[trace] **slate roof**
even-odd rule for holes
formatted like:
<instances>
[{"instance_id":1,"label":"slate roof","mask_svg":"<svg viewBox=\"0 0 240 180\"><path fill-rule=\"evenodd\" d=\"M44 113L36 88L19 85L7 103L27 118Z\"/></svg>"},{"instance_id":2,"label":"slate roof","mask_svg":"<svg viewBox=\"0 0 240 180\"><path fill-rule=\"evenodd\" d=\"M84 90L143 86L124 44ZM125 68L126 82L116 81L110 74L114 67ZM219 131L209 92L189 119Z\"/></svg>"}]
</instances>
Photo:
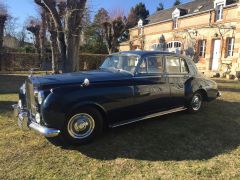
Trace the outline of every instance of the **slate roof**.
<instances>
[{"instance_id":1,"label":"slate roof","mask_svg":"<svg viewBox=\"0 0 240 180\"><path fill-rule=\"evenodd\" d=\"M214 0L194 0L188 3L182 4L181 4L177 6L172 7L172 8L160 11L158 11L153 14L147 18L147 24L157 23L158 22L165 21L171 19L172 19L172 12L177 8L181 10L185 10L186 12L185 16L186 15L191 15L197 13L202 12L213 9L214 7ZM235 0L229 0L231 2ZM229 4L228 1L227 4Z\"/></svg>"}]
</instances>

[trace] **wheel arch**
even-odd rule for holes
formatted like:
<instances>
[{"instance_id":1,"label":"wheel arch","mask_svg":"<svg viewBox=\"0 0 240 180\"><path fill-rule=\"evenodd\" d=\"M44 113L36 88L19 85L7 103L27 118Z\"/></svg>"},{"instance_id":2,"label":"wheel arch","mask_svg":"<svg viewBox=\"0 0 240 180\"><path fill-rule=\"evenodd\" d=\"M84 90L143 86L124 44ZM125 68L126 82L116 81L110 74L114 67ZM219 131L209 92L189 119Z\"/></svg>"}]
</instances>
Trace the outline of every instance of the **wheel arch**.
<instances>
[{"instance_id":1,"label":"wheel arch","mask_svg":"<svg viewBox=\"0 0 240 180\"><path fill-rule=\"evenodd\" d=\"M202 95L204 101L207 101L208 99L208 95L206 90L204 89L200 89L195 92L194 93L194 94L198 92Z\"/></svg>"},{"instance_id":2,"label":"wheel arch","mask_svg":"<svg viewBox=\"0 0 240 180\"><path fill-rule=\"evenodd\" d=\"M97 103L93 102L89 102L91 101L87 102L84 102L76 104L70 107L66 113L66 118L69 118L69 115L75 112L77 112L81 110L81 108L85 107L84 108L88 107L93 108L99 111L102 116L104 125L106 125L107 127L108 123L107 112L104 107Z\"/></svg>"},{"instance_id":3,"label":"wheel arch","mask_svg":"<svg viewBox=\"0 0 240 180\"><path fill-rule=\"evenodd\" d=\"M206 89L201 85L197 79L193 78L189 79L185 84L185 95L188 101L189 100L190 100L193 95L197 92L201 93L202 97L203 95L203 100L206 101L208 100L208 93Z\"/></svg>"}]
</instances>

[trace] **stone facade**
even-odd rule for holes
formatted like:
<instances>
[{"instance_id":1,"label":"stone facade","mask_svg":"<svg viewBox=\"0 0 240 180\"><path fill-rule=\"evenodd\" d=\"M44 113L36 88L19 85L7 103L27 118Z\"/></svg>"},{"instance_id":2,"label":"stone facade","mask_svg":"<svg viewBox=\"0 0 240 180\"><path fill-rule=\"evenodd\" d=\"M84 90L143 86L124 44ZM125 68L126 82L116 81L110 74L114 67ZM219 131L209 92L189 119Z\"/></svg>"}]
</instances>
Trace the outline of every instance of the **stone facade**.
<instances>
[{"instance_id":1,"label":"stone facade","mask_svg":"<svg viewBox=\"0 0 240 180\"><path fill-rule=\"evenodd\" d=\"M240 71L240 2L235 2L230 4L224 4L223 6L220 20L216 20L217 12L217 7L213 4L213 7L203 11L194 11L190 14L180 15L177 19L177 23L174 19L175 14L171 17L165 20L159 22L151 23L144 25L142 29L137 27L130 29L130 41L126 43L122 43L120 46L120 51L139 49L146 50L156 50L176 52L191 57L197 64L200 71L208 75L212 75L218 73L221 75L227 74L225 73L236 75L236 71ZM210 0L211 3L217 3L220 0ZM176 14L177 7L172 12ZM199 4L200 0L198 0Z\"/></svg>"}]
</instances>

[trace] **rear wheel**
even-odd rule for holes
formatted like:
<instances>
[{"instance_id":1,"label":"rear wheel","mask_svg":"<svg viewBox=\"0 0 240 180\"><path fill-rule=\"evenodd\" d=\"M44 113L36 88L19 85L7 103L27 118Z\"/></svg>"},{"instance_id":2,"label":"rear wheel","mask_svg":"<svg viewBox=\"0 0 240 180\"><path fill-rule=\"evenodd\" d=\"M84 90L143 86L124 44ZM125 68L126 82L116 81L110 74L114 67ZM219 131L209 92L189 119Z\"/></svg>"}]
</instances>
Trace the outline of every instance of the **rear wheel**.
<instances>
[{"instance_id":1,"label":"rear wheel","mask_svg":"<svg viewBox=\"0 0 240 180\"><path fill-rule=\"evenodd\" d=\"M103 126L103 121L102 117L100 113L97 109L89 107L90 108L83 108L80 110L70 114L67 118L61 134L60 136L62 137L65 143L70 144L85 144L93 140L96 136L102 132Z\"/></svg>"},{"instance_id":2,"label":"rear wheel","mask_svg":"<svg viewBox=\"0 0 240 180\"><path fill-rule=\"evenodd\" d=\"M188 105L188 111L192 113L194 113L198 112L202 109L203 103L203 97L201 93L199 92L195 92Z\"/></svg>"}]
</instances>

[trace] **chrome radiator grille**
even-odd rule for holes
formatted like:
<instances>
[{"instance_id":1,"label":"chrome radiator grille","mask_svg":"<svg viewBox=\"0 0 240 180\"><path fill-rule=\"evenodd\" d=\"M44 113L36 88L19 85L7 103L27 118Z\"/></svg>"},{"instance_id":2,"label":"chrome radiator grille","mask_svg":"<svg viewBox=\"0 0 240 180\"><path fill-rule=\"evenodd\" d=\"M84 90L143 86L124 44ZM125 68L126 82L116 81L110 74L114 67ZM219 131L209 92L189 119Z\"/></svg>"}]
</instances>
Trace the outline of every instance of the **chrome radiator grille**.
<instances>
[{"instance_id":1,"label":"chrome radiator grille","mask_svg":"<svg viewBox=\"0 0 240 180\"><path fill-rule=\"evenodd\" d=\"M31 81L29 80L27 80L26 83L26 98L27 108L31 114L36 114L36 103L34 95L34 87Z\"/></svg>"}]
</instances>

